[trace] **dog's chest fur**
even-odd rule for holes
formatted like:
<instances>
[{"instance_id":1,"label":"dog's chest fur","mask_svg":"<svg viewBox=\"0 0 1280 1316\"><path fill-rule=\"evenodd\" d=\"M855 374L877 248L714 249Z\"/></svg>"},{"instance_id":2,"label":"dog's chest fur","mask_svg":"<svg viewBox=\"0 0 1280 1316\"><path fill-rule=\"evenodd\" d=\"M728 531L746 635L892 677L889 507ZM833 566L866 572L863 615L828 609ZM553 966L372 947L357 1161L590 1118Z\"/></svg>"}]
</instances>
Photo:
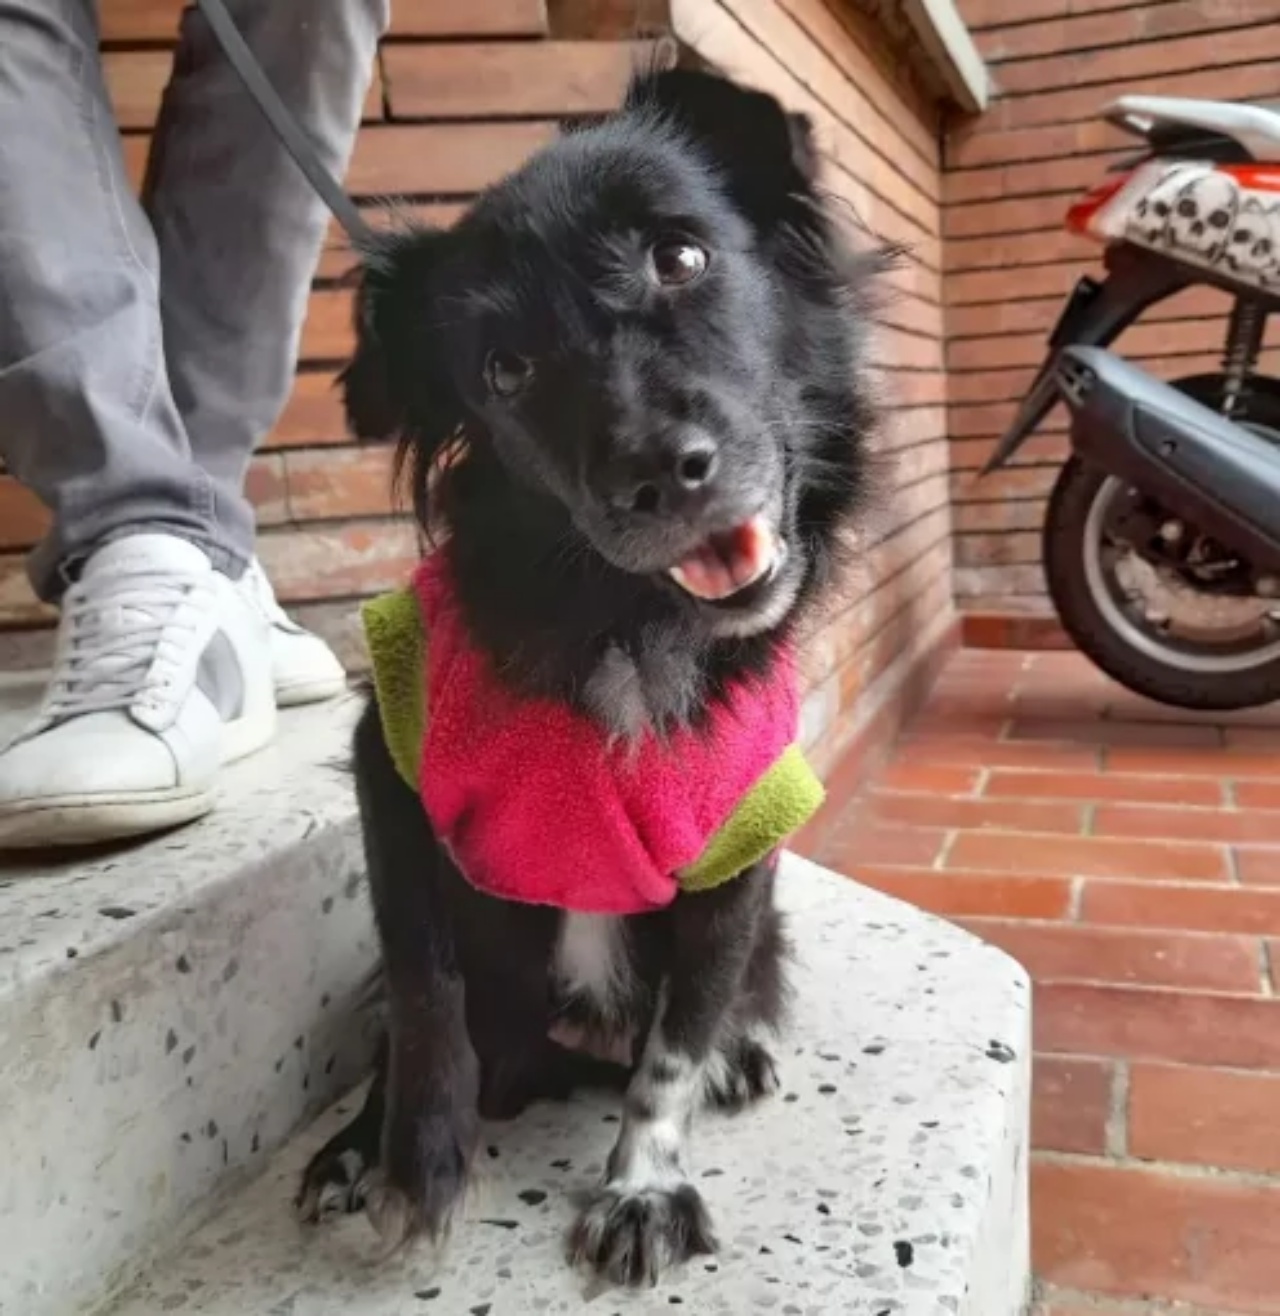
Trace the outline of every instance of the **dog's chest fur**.
<instances>
[{"instance_id":1,"label":"dog's chest fur","mask_svg":"<svg viewBox=\"0 0 1280 1316\"><path fill-rule=\"evenodd\" d=\"M646 628L640 646L633 655L617 645L610 645L588 678L582 696L587 711L617 740L636 740L651 728L664 732L688 723L698 709L706 688L696 649L678 628L653 626Z\"/></svg>"},{"instance_id":2,"label":"dog's chest fur","mask_svg":"<svg viewBox=\"0 0 1280 1316\"><path fill-rule=\"evenodd\" d=\"M614 741L635 742L652 730L664 732L689 723L705 690L696 648L682 640L681 628L653 625L644 628L639 649L634 655L611 643L589 677L582 694L585 707ZM619 1022L632 1011L638 984L631 940L623 917L566 912L562 915L554 953L551 974L558 998L606 1023Z\"/></svg>"},{"instance_id":3,"label":"dog's chest fur","mask_svg":"<svg viewBox=\"0 0 1280 1316\"><path fill-rule=\"evenodd\" d=\"M583 687L583 705L614 742L634 742L652 731L662 734L690 724L705 694L706 683L697 646L681 626L654 624L643 627L634 653L615 643L609 645ZM624 917L565 912L561 917L550 973L558 999L606 1024L621 1024L634 1010L638 990L636 952Z\"/></svg>"},{"instance_id":4,"label":"dog's chest fur","mask_svg":"<svg viewBox=\"0 0 1280 1316\"><path fill-rule=\"evenodd\" d=\"M577 1001L603 1020L618 1017L632 993L632 967L624 921L621 917L568 912L562 915L551 973L561 999Z\"/></svg>"}]
</instances>

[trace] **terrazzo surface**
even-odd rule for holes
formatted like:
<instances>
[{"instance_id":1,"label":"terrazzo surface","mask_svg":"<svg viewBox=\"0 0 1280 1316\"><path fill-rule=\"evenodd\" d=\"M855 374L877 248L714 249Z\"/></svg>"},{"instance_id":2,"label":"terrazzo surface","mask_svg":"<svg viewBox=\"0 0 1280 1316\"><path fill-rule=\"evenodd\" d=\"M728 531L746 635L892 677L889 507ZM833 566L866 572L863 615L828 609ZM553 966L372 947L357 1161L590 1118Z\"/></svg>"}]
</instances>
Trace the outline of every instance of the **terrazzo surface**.
<instances>
[{"instance_id":1,"label":"terrazzo surface","mask_svg":"<svg viewBox=\"0 0 1280 1316\"><path fill-rule=\"evenodd\" d=\"M0 858L0 1144L6 1151L0 1186L0 1311L6 1316L63 1316L89 1308L109 1288L133 1276L212 1195L249 1180L297 1128L358 1079L367 1063L372 1021L359 1007L375 953L349 780L340 763L355 704L346 700L283 718L276 744L224 774L217 811L206 820L133 848L44 859ZM31 690L11 680L0 693L0 737Z\"/></svg>"},{"instance_id":2,"label":"terrazzo surface","mask_svg":"<svg viewBox=\"0 0 1280 1316\"><path fill-rule=\"evenodd\" d=\"M617 1129L617 1103L597 1097L533 1109L517 1122L486 1130L479 1190L443 1257L420 1252L380 1261L372 1231L361 1216L310 1229L295 1224L289 1206L300 1167L341 1118L348 1100L293 1142L259 1181L235 1197L109 1311L115 1316L180 1312L196 1316L515 1316L592 1312L776 1312L784 1316L937 1316L1012 1316L1022 1310L1027 1281L1026 1188L1029 1004L1026 976L1005 954L894 901L789 858L780 890L793 919L800 961L796 1018L780 1053L783 1095L736 1119L703 1116L694 1131L692 1172L716 1220L722 1251L644 1294L593 1293L562 1262L562 1242L577 1194L596 1183Z\"/></svg>"},{"instance_id":3,"label":"terrazzo surface","mask_svg":"<svg viewBox=\"0 0 1280 1316\"><path fill-rule=\"evenodd\" d=\"M177 903L198 900L230 872L300 843L352 810L350 779L344 768L349 730L353 725L359 701L349 697L307 709L281 713L276 742L223 774L215 812L203 820L141 844L53 852L47 859L36 852L0 852L0 1003L37 978L64 973L73 959L105 952L132 939L150 919L168 916ZM38 700L43 684L43 673L0 674L0 746L19 729Z\"/></svg>"}]
</instances>

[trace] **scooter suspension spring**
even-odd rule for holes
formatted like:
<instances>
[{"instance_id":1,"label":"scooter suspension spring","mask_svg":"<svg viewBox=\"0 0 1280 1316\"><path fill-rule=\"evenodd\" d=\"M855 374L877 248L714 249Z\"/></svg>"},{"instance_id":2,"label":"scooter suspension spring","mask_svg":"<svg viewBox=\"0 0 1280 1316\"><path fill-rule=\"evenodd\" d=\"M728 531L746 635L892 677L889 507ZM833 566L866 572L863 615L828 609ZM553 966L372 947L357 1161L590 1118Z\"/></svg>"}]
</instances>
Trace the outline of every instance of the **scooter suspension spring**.
<instances>
[{"instance_id":1,"label":"scooter suspension spring","mask_svg":"<svg viewBox=\"0 0 1280 1316\"><path fill-rule=\"evenodd\" d=\"M1239 297L1232 306L1227 332L1227 344L1223 362L1224 386L1221 412L1228 417L1234 416L1245 394L1249 378L1255 368L1261 351L1267 316L1266 309L1260 301Z\"/></svg>"}]
</instances>

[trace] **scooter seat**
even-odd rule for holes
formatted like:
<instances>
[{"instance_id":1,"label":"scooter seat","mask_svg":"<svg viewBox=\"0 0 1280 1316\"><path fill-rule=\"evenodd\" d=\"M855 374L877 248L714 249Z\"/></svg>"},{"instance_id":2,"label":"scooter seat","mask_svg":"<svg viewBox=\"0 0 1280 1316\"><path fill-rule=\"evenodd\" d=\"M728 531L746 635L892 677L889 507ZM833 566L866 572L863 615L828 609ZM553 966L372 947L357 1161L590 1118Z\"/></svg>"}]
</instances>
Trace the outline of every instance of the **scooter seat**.
<instances>
[{"instance_id":1,"label":"scooter seat","mask_svg":"<svg viewBox=\"0 0 1280 1316\"><path fill-rule=\"evenodd\" d=\"M1113 102L1105 111L1108 121L1146 139L1161 135L1161 129L1184 128L1192 134L1215 136L1233 141L1251 158L1260 162L1280 162L1280 108L1267 106L1170 97L1130 95Z\"/></svg>"}]
</instances>

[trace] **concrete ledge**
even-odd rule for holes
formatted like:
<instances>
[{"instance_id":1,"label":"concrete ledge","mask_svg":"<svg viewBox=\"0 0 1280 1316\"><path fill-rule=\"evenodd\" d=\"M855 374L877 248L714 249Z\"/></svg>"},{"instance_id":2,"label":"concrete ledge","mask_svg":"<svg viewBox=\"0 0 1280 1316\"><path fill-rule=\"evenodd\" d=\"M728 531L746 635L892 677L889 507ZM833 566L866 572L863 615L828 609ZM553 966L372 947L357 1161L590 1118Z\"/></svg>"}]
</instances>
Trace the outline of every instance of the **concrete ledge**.
<instances>
[{"instance_id":1,"label":"concrete ledge","mask_svg":"<svg viewBox=\"0 0 1280 1316\"><path fill-rule=\"evenodd\" d=\"M226 774L218 813L201 823L133 848L42 862L0 858L0 1141L6 1153L0 1183L0 1312L21 1316L65 1316L103 1298L210 1204L212 1195L250 1179L294 1130L364 1074L369 1050L353 1004L376 958L349 780L341 765L355 702L284 716L277 744ZM38 693L39 682L0 679L0 739Z\"/></svg>"},{"instance_id":2,"label":"concrete ledge","mask_svg":"<svg viewBox=\"0 0 1280 1316\"><path fill-rule=\"evenodd\" d=\"M801 958L796 1020L781 1050L784 1096L732 1121L705 1116L695 1134L695 1172L718 1224L724 1252L711 1263L695 1265L651 1294L603 1301L602 1312L670 1313L678 1303L696 1316L774 1310L817 1316L1016 1316L1024 1310L1028 1281L1026 1176L1030 1062L1030 1007L1027 977L1011 959L950 926L799 860L789 859L781 886ZM342 1116L335 1110L279 1157L259 1182L233 1199L111 1310L112 1316L151 1316L164 1310L204 1316L275 1312L307 1316L401 1316L580 1312L585 1294L561 1261L561 1240L571 1218L573 1192L596 1182L615 1131L613 1101L586 1099L533 1110L519 1122L488 1131L484 1187L443 1260L423 1254L377 1265L372 1232L361 1217L309 1232L293 1224L289 1203L301 1165Z\"/></svg>"}]
</instances>

